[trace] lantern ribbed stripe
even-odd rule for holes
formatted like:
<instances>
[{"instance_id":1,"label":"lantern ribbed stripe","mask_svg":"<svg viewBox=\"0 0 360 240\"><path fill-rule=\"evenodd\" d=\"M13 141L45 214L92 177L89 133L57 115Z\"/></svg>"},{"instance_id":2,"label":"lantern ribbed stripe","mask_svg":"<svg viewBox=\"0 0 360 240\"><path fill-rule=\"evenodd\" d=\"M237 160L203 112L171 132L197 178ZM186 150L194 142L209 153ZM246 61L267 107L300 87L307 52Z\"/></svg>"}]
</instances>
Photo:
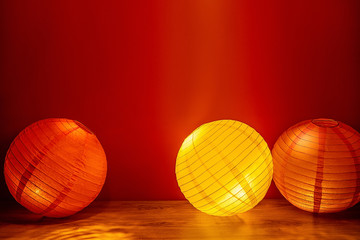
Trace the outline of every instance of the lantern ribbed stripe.
<instances>
[{"instance_id":1,"label":"lantern ribbed stripe","mask_svg":"<svg viewBox=\"0 0 360 240\"><path fill-rule=\"evenodd\" d=\"M39 183L41 180L38 180Z\"/></svg>"},{"instance_id":2,"label":"lantern ribbed stripe","mask_svg":"<svg viewBox=\"0 0 360 240\"><path fill-rule=\"evenodd\" d=\"M266 143L260 135L254 129L243 123L232 120L219 120L202 125L186 138L179 151L176 163L176 175L179 187L185 196L194 207L204 212L212 215L225 216L232 215L249 210L259 203L266 193L270 185L272 177L272 161L270 151Z\"/></svg>"},{"instance_id":3,"label":"lantern ribbed stripe","mask_svg":"<svg viewBox=\"0 0 360 240\"><path fill-rule=\"evenodd\" d=\"M23 160L27 161L31 166L31 162L25 158L15 145L19 142L23 143L23 141L17 141L9 150L9 154L13 154L14 158L9 158L10 162L13 160L17 160L16 162L17 163L18 163L17 167L20 168L24 168L18 160L19 159L23 158ZM38 178L37 182L39 183L44 176L44 172L40 169L37 169L36 174L31 175L36 178L38 174L42 174L42 177L39 177ZM53 173L54 173L58 172L56 170L62 169L63 167L55 162L52 163L55 165L53 168ZM24 156L31 156L31 150L30 152L24 144L24 149L26 149L26 151L24 151L24 154L28 153L28 154ZM46 165L46 163L43 163L42 166L47 168L44 170L48 171L52 168L51 167ZM53 176L57 176L58 175L52 174L52 176L48 176L47 177L48 181L53 180ZM61 183L54 181L53 181L51 186L61 185ZM92 182L85 179L82 180L87 181L85 186L89 186ZM14 150L18 152L19 154L18 156L14 156ZM60 158L60 154L57 154L56 158ZM61 175L57 177L62 177ZM68 169L67 172L69 172ZM63 184L62 187L64 187Z\"/></svg>"},{"instance_id":4,"label":"lantern ribbed stripe","mask_svg":"<svg viewBox=\"0 0 360 240\"><path fill-rule=\"evenodd\" d=\"M40 202L33 198L35 197L36 193L28 195L25 193L23 194L27 196L24 198L22 198L22 205L25 206L30 206L31 211L35 212L33 213L38 213L42 211L46 206L45 204L40 201ZM8 187L10 191L14 190L15 192L16 188L15 187L10 184L12 183L8 184ZM62 213L63 212L68 210L66 209L61 209L61 207L59 207ZM59 213L56 209L53 211L55 215ZM7 177L4 178L7 180Z\"/></svg>"},{"instance_id":5,"label":"lantern ribbed stripe","mask_svg":"<svg viewBox=\"0 0 360 240\"><path fill-rule=\"evenodd\" d=\"M55 181L49 181L53 179L49 178L47 178L47 182L49 183L46 183L41 180L43 177L44 176L37 177L33 174L32 176L36 182L36 183L31 182L33 181L28 181L22 180L23 185L24 184L25 186L28 182L28 184L33 184L40 188L40 184L43 190L45 190L44 186L45 187L49 187L54 190L56 190L56 188L50 186L55 186L60 184ZM8 167L10 172L14 177L15 178L21 174L21 172L17 169L24 169L24 171L28 171L27 169L23 168L19 162L18 163L20 164L17 164L17 168L16 169L11 161L8 162L10 163L6 166ZM15 175L10 169L12 169L16 171ZM20 179L15 179L19 182L21 181ZM46 191L42 191L45 193L46 193ZM19 197L16 199L20 199ZM50 194L49 194L50 196L52 195ZM45 196L40 196L43 197ZM51 196L54 197L56 196ZM18 187L17 189L19 189ZM38 171L37 172L38 174Z\"/></svg>"},{"instance_id":6,"label":"lantern ribbed stripe","mask_svg":"<svg viewBox=\"0 0 360 240\"><path fill-rule=\"evenodd\" d=\"M271 183L272 177L272 173L271 171L271 175L269 171L263 172L262 172L257 176L254 177L263 177L260 179L262 183L257 190L252 193L255 195L261 195L266 194L267 191L269 187L268 182L269 180ZM231 202L225 207L227 208L232 205L234 206L227 211L228 212L244 212L248 210L249 205L247 204L240 205L236 202ZM269 164L266 166L269 167L273 164L270 161ZM211 208L203 211L206 212L212 210ZM245 193L243 196L239 196L242 197L246 196L245 195ZM218 198L222 197L223 196L219 196ZM201 208L204 206L200 206ZM250 206L251 208L253 207L251 206Z\"/></svg>"},{"instance_id":7,"label":"lantern ribbed stripe","mask_svg":"<svg viewBox=\"0 0 360 240\"><path fill-rule=\"evenodd\" d=\"M356 151L354 148L353 144L351 144L341 131L337 130L339 129L334 129L334 132L340 137L347 147L352 156L353 160L354 158L354 163L357 176L356 183L356 188L353 194L352 199L348 206L349 207L353 206L354 205L359 201L360 189L360 155L356 155ZM348 128L349 132L353 130ZM354 131L354 135L356 134Z\"/></svg>"},{"instance_id":8,"label":"lantern ribbed stripe","mask_svg":"<svg viewBox=\"0 0 360 240\"><path fill-rule=\"evenodd\" d=\"M82 124L76 121L65 119L46 119L37 122L24 129L15 139L12 143L6 156L4 171L6 182L9 188L10 192L19 203L35 213L51 217L63 217L71 215L81 210L93 201L99 193L105 181L107 167L105 154L100 143L94 134Z\"/></svg>"},{"instance_id":9,"label":"lantern ribbed stripe","mask_svg":"<svg viewBox=\"0 0 360 240\"><path fill-rule=\"evenodd\" d=\"M40 184L43 191L47 187L52 188L50 189L55 190L57 189L56 186L60 184L51 178L47 178L47 183L45 183L40 179L44 178L44 174L42 174L42 175L38 177L34 175L32 175L37 183L38 185L36 186L40 188ZM22 173L17 169L21 169L23 167L19 164L18 163L18 168L16 168L13 166L11 161L8 162L10 163L6 166L10 169L8 169L12 175L13 176L16 178L17 174L18 175ZM81 195L77 194L77 197L81 197L77 199L74 200L78 201L82 201L80 200L85 198L83 197L88 197L85 195ZM16 174L12 173L11 169L15 170L16 172ZM25 168L24 171L27 171ZM36 172L39 173L39 171ZM17 179L18 181L20 180L18 179ZM32 183L31 180L30 183ZM68 197L71 198L71 196ZM56 196L51 196L54 197ZM45 190L44 192L46 192Z\"/></svg>"},{"instance_id":10,"label":"lantern ribbed stripe","mask_svg":"<svg viewBox=\"0 0 360 240\"><path fill-rule=\"evenodd\" d=\"M227 169L227 165L219 169L215 169L213 170L213 168L216 168L217 164L215 161L214 164L209 167L208 170L212 170L214 171L215 174L221 171L222 170ZM202 175L206 172L202 171L201 167L204 165L202 163L200 166L195 169L192 170L194 171L199 170L201 171L199 175L197 177L203 176ZM210 186L211 185L209 181L207 180L212 177L210 175L207 179L206 177L202 182L199 183L205 185L207 181L208 182ZM185 183L181 185L181 187L185 187L183 186L190 183L192 183L191 179L189 182L185 182ZM241 151L236 157L236 158L240 156L244 151ZM236 167L231 167L230 170L232 170ZM226 171L223 176L220 177L220 178L227 174ZM254 148L252 149L253 151L256 147L254 144ZM233 151L237 149L238 148L233 148ZM217 157L219 155L214 155L214 157ZM249 162L249 166L250 165L253 163ZM188 190L182 190L185 192ZM212 159L213 158L209 158L208 160ZM179 178L182 179L183 177ZM242 161L238 162L241 163L241 162ZM186 174L185 177L187 176Z\"/></svg>"},{"instance_id":11,"label":"lantern ribbed stripe","mask_svg":"<svg viewBox=\"0 0 360 240\"><path fill-rule=\"evenodd\" d=\"M38 194L30 190L30 192L31 194L26 193L28 192L22 193L27 196L24 198L22 198L22 203L23 205L25 201L25 205L31 205L31 208L34 213L39 213L46 207L47 201L49 205L50 204L52 203L49 200L45 199L44 199L41 201L39 201L33 197L37 197ZM10 191L16 191L16 186L12 181L12 180L7 179L8 176L6 175L5 179L7 180L7 184L9 188ZM59 209L60 208L62 212L67 211L67 209L63 209L60 205ZM71 209L76 209L80 207L75 206L71 206ZM55 213L59 211L54 210L54 214ZM74 213L77 212L76 210ZM81 209L82 208L78 209L81 210Z\"/></svg>"},{"instance_id":12,"label":"lantern ribbed stripe","mask_svg":"<svg viewBox=\"0 0 360 240\"><path fill-rule=\"evenodd\" d=\"M266 176L267 177L271 179L271 178L270 174L268 174L269 172L264 173L265 171L261 172L260 171L259 175L255 176L255 178L257 177L264 176L264 180ZM200 200L193 201L192 204L196 205L197 202L200 202L204 199L198 199ZM215 200L217 200L225 195L224 193L223 195L216 196ZM243 208L248 206L248 204L244 204L243 206L239 206L239 209ZM215 191L211 193L210 194L210 195L215 194L219 191L219 189ZM229 204L231 205L232 204L237 205L237 202L233 202ZM201 208L205 207L206 203L205 205L197 206ZM258 191L262 190L263 185L258 189ZM241 186L244 180L242 180L239 183ZM240 198L244 196L246 194L244 193ZM195 195L193 196L189 196L189 198L194 197ZM253 192L253 194L257 194L257 192ZM269 165L268 163L267 167L271 167ZM228 184L232 183L230 182L226 183ZM251 183L253 182L250 182L247 184ZM235 193L235 194L236 195L238 192ZM249 174L253 174L253 171L252 173ZM263 182L266 183L266 181ZM206 189L207 188L203 189L206 190ZM206 210L208 210L207 208Z\"/></svg>"},{"instance_id":13,"label":"lantern ribbed stripe","mask_svg":"<svg viewBox=\"0 0 360 240\"><path fill-rule=\"evenodd\" d=\"M313 120L307 120L295 125L284 132L277 140L272 151L274 166L274 181L279 190L288 201L299 208L307 211L317 213L342 211L354 205L359 201L360 189L360 134L344 123L329 119L317 119Z\"/></svg>"}]
</instances>

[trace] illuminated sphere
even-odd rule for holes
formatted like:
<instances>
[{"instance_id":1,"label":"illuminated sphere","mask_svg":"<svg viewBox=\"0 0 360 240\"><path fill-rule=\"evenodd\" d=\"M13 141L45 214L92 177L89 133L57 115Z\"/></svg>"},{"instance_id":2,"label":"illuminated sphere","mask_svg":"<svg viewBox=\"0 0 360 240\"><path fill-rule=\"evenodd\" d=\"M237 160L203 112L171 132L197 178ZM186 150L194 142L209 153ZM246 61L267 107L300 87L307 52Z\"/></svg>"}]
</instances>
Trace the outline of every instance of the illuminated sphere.
<instances>
[{"instance_id":1,"label":"illuminated sphere","mask_svg":"<svg viewBox=\"0 0 360 240\"><path fill-rule=\"evenodd\" d=\"M103 149L100 143L94 134L82 124L74 120L62 119L47 119L36 122L24 129L15 139L12 143L7 153L4 167L4 171L6 183L11 194L18 202L29 210L37 214L50 217L65 217L73 214L81 210L91 203L98 195L104 183L106 177L107 167L106 157Z\"/></svg>"},{"instance_id":2,"label":"illuminated sphere","mask_svg":"<svg viewBox=\"0 0 360 240\"><path fill-rule=\"evenodd\" d=\"M316 119L301 122L291 127L282 134L276 142L272 151L274 166L274 180L276 185L284 197L291 203L297 207L306 211L317 213L326 213L342 211L354 205L359 201L360 187L360 134L349 126L341 122L330 119Z\"/></svg>"},{"instance_id":3,"label":"illuminated sphere","mask_svg":"<svg viewBox=\"0 0 360 240\"><path fill-rule=\"evenodd\" d=\"M271 154L266 142L259 133L249 126L243 123L232 120L220 120L201 125L185 139L177 155L176 168L176 175L178 184L182 192L188 201L196 208L201 211L211 215L222 216L231 216L251 209L263 199L271 183L273 171L273 167Z\"/></svg>"}]
</instances>

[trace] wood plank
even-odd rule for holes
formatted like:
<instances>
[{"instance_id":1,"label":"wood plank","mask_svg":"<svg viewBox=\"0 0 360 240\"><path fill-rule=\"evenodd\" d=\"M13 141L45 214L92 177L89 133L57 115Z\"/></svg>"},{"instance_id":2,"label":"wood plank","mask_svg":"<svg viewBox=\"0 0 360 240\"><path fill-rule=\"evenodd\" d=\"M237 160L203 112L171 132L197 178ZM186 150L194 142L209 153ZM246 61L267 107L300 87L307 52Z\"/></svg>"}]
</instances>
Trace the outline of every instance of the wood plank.
<instances>
[{"instance_id":1,"label":"wood plank","mask_svg":"<svg viewBox=\"0 0 360 240\"><path fill-rule=\"evenodd\" d=\"M218 217L207 215L196 210L186 201L118 201L104 202L98 201L76 215L62 219L43 218L30 213L18 205L2 201L0 208L1 212L0 219L0 239L135 239L307 239L360 239L360 207L356 206L346 211L339 213L318 215L305 212L294 207L283 199L265 199L255 208L247 212L231 217Z\"/></svg>"}]
</instances>

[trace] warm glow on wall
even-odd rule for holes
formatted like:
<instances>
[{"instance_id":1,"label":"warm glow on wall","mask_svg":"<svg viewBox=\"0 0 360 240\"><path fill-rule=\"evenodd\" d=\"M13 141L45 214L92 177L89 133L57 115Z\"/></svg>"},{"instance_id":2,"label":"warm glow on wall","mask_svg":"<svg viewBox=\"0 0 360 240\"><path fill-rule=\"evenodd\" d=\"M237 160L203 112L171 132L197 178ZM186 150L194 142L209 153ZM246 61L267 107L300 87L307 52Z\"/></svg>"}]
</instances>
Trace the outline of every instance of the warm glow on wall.
<instances>
[{"instance_id":1,"label":"warm glow on wall","mask_svg":"<svg viewBox=\"0 0 360 240\"><path fill-rule=\"evenodd\" d=\"M311 212L336 212L344 210L354 205L359 201L360 187L360 134L349 126L341 122L329 119L316 119L304 121L286 130L279 138L275 144L272 152L274 164L274 180L278 188L285 198L294 205L301 209Z\"/></svg>"},{"instance_id":2,"label":"warm glow on wall","mask_svg":"<svg viewBox=\"0 0 360 240\"><path fill-rule=\"evenodd\" d=\"M22 205L31 211L44 216L53 217L63 217L71 215L81 210L92 202L100 192L105 180L107 169L106 157L103 149L100 143L94 134L82 124L76 121L65 119L47 119L36 122L24 129L15 139L12 143L7 153L5 162L4 171L6 182L9 189L14 198Z\"/></svg>"},{"instance_id":3,"label":"warm glow on wall","mask_svg":"<svg viewBox=\"0 0 360 240\"><path fill-rule=\"evenodd\" d=\"M270 185L273 173L272 158L267 144L258 132L249 126L243 123L232 120L220 120L201 125L186 138L181 147L178 154L176 164L176 175L179 187L185 196L194 207L208 214L222 216L228 216L247 211L259 203L264 197Z\"/></svg>"}]
</instances>

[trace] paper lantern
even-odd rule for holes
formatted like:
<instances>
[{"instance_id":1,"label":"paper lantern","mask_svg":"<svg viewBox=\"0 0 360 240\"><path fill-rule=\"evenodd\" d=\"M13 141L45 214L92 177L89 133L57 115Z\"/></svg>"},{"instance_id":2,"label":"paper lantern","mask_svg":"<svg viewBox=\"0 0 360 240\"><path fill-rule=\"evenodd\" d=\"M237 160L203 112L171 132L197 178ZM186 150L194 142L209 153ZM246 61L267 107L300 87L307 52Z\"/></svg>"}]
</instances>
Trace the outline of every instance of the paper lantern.
<instances>
[{"instance_id":1,"label":"paper lantern","mask_svg":"<svg viewBox=\"0 0 360 240\"><path fill-rule=\"evenodd\" d=\"M92 202L98 195L104 183L106 175L107 167L106 157L103 149L100 143L94 134L82 124L76 121L65 119L45 119L37 122L27 127L18 135L12 143L6 155L4 170L5 178L8 187L13 197L22 205L31 211L44 216L53 217L63 217L71 215L81 210Z\"/></svg>"},{"instance_id":2,"label":"paper lantern","mask_svg":"<svg viewBox=\"0 0 360 240\"><path fill-rule=\"evenodd\" d=\"M224 216L229 216L244 212L252 208L260 202L264 197L271 183L272 177L272 159L270 151L266 143L259 133L249 126L243 123L232 120L219 120L202 125L194 131L186 138L181 147L178 154L176 164L176 175L179 187L186 198L193 206L201 211L211 215Z\"/></svg>"},{"instance_id":3,"label":"paper lantern","mask_svg":"<svg viewBox=\"0 0 360 240\"><path fill-rule=\"evenodd\" d=\"M330 119L316 119L304 121L290 128L283 133L276 142L272 151L274 166L274 180L276 185L284 197L291 203L299 208L310 212L319 213L336 212L344 210L354 205L359 201L360 185L360 137L359 133L349 126L341 122Z\"/></svg>"}]
</instances>

